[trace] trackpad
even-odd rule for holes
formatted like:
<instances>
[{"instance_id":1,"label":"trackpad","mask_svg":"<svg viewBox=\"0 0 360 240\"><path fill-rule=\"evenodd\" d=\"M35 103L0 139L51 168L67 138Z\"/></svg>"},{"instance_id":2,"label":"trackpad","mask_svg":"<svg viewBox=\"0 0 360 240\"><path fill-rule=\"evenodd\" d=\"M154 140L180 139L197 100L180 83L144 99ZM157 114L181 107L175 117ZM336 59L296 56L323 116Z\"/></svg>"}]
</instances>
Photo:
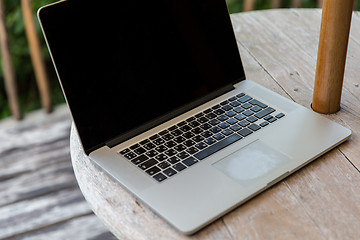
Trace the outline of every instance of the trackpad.
<instances>
[{"instance_id":1,"label":"trackpad","mask_svg":"<svg viewBox=\"0 0 360 240\"><path fill-rule=\"evenodd\" d=\"M274 180L272 175L280 170L285 164L287 162L291 160L288 156L272 148L260 140L257 140L244 147L213 164L213 166L232 178L245 186L251 185L259 180L260 181Z\"/></svg>"}]
</instances>

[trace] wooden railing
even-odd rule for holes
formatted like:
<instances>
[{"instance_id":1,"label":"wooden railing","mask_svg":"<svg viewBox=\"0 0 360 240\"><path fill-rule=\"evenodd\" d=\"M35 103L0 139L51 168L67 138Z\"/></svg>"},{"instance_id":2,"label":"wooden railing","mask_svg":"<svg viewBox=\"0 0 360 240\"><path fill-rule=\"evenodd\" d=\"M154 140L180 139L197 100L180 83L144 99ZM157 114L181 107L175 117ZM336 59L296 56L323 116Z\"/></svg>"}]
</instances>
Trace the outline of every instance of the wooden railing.
<instances>
[{"instance_id":1,"label":"wooden railing","mask_svg":"<svg viewBox=\"0 0 360 240\"><path fill-rule=\"evenodd\" d=\"M255 1L257 0L245 0L244 3L244 11L251 11L255 9ZM271 0L271 8L279 8L281 5L281 0ZM292 7L297 8L301 7L302 5L302 0L293 0L292 3ZM317 0L317 7L320 8L322 7L323 1L324 0Z\"/></svg>"},{"instance_id":2,"label":"wooden railing","mask_svg":"<svg viewBox=\"0 0 360 240\"><path fill-rule=\"evenodd\" d=\"M41 54L40 43L37 33L34 20L34 12L32 8L32 0L23 0L21 1L29 47L31 52L31 58L41 98L42 106L48 114L52 109L48 78L43 58ZM10 51L10 45L7 32L6 25L5 7L4 0L0 0L0 40L1 52L3 63L5 86L12 115L15 119L19 120L22 118L22 114L18 98L16 77L11 54Z\"/></svg>"}]
</instances>

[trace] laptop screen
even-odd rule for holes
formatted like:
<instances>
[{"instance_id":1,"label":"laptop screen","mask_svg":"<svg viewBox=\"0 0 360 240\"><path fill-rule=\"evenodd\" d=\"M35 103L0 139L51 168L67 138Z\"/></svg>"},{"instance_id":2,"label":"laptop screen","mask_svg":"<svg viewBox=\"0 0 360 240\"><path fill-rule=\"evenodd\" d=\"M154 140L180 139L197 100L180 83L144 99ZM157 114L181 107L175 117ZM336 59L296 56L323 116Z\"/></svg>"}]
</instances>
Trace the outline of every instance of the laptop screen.
<instances>
[{"instance_id":1,"label":"laptop screen","mask_svg":"<svg viewBox=\"0 0 360 240\"><path fill-rule=\"evenodd\" d=\"M159 118L173 112L211 93L245 78L241 61L226 5L224 0L159 0L155 1L141 0L128 0L104 2L94 1L68 0L39 10L39 16L57 71L64 93L68 103L84 149L88 153L95 148L102 145L107 141L123 135L131 136L154 126ZM147 128L138 128L146 123Z\"/></svg>"}]
</instances>

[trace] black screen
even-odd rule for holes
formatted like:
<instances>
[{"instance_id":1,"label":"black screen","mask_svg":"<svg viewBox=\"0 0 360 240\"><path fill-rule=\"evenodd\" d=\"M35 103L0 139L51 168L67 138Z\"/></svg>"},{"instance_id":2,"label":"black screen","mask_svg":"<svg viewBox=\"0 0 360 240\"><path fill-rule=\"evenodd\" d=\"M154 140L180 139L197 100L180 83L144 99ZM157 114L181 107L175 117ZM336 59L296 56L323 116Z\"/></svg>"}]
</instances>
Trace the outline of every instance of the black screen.
<instances>
[{"instance_id":1,"label":"black screen","mask_svg":"<svg viewBox=\"0 0 360 240\"><path fill-rule=\"evenodd\" d=\"M39 14L42 25L63 89L84 148L87 153L91 150L107 141L129 133L146 123L149 128L152 121L228 85L245 78L230 20L224 0L133 0L107 1L69 0L42 9Z\"/></svg>"}]
</instances>

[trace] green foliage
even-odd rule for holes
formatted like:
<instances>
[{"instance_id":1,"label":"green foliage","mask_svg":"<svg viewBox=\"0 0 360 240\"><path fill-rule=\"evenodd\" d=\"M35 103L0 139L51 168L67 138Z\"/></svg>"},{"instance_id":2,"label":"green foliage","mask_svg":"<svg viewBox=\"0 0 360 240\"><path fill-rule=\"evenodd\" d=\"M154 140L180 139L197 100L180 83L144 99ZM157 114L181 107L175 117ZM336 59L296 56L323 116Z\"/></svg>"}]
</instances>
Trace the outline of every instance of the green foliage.
<instances>
[{"instance_id":1,"label":"green foliage","mask_svg":"<svg viewBox=\"0 0 360 240\"><path fill-rule=\"evenodd\" d=\"M16 76L21 107L22 111L30 111L41 107L40 101L35 78L29 49L25 31L25 26L22 13L21 4L21 0L5 0L6 14L6 22L9 38L10 47ZM4 83L4 80L2 64L2 60L0 57L0 119L9 116L11 113L8 105ZM49 66L49 74L51 78L51 84L53 92L55 92L54 97L56 97L56 101L59 102L57 95L58 95L59 89L58 85L54 76L53 69L50 62L50 58L45 46L44 41L40 32L39 25L37 25L40 38L43 45L43 55L46 62ZM56 1L57 0L33 0L34 18L36 18L36 11L39 7ZM34 22L38 23L37 18ZM60 101L64 101L61 98Z\"/></svg>"}]
</instances>

